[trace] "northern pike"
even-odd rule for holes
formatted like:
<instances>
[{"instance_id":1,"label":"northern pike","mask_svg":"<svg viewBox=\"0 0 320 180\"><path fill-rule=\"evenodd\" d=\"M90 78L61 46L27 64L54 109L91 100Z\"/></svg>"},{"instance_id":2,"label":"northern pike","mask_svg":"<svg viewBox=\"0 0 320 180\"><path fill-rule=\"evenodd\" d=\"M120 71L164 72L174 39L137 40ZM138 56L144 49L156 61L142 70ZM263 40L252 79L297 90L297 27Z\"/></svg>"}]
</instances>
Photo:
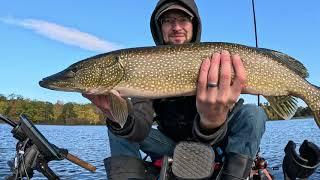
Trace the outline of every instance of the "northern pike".
<instances>
[{"instance_id":1,"label":"northern pike","mask_svg":"<svg viewBox=\"0 0 320 180\"><path fill-rule=\"evenodd\" d=\"M311 84L305 79L309 74L303 64L297 60L283 53L269 49L257 48L247 46L239 44L219 42L204 42L202 43L193 43L178 45L169 45L121 49L91 57L73 64L66 69L58 73L45 78L39 82L40 86L53 90L64 91L69 91L96 94L104 94L110 98L112 109L112 114L117 122L122 126L124 125L128 112L126 104L123 99L109 92L114 89L119 92L121 97L131 97L148 98L152 99L179 96L186 96L195 95L197 82L200 66L203 60L212 54L223 50L227 50L232 54L239 54L244 65L247 77L247 80L241 93L246 94L259 94L265 97L272 107L282 118L287 119L291 118L295 113L298 106L296 97L302 99L311 109L314 115L316 123L320 127L320 88Z\"/></svg>"}]
</instances>

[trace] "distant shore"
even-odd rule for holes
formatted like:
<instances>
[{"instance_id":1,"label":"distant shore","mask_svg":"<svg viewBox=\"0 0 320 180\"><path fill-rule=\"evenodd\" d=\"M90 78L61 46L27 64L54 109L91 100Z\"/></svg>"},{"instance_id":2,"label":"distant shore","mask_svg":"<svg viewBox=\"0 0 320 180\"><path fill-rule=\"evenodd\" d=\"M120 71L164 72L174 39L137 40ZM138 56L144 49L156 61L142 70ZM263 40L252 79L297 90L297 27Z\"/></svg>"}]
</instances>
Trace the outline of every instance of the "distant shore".
<instances>
[{"instance_id":1,"label":"distant shore","mask_svg":"<svg viewBox=\"0 0 320 180\"><path fill-rule=\"evenodd\" d=\"M93 126L101 126L103 125L104 127L105 123L103 122L99 122L94 124L86 123L69 123L65 124L61 123L53 123L55 122L49 123L43 123L45 122L39 123L33 122L34 124L39 125L53 125L70 126L81 126L83 125L90 126L88 125ZM291 119L289 120L299 120L312 119L315 117L311 116L304 116L300 117L294 117ZM283 121L283 119L275 119L273 120L267 120L270 121ZM0 120L0 124L6 124L6 123ZM156 126L156 123L155 124Z\"/></svg>"},{"instance_id":2,"label":"distant shore","mask_svg":"<svg viewBox=\"0 0 320 180\"><path fill-rule=\"evenodd\" d=\"M311 116L302 116L300 117L293 117L289 120L298 120L311 119L309 118L313 119L315 117ZM285 119L270 119L267 121L282 121Z\"/></svg>"}]
</instances>

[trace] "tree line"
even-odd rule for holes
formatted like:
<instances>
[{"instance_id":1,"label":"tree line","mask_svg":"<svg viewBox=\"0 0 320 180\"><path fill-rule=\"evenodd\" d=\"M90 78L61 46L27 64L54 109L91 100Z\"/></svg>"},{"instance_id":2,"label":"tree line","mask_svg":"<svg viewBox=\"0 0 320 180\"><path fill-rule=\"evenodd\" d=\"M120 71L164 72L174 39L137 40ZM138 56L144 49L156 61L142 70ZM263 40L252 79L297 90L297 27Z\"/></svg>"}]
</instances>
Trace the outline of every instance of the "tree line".
<instances>
[{"instance_id":1,"label":"tree line","mask_svg":"<svg viewBox=\"0 0 320 180\"><path fill-rule=\"evenodd\" d=\"M86 124L94 125L101 124L105 124L104 120L104 116L102 112L91 103L86 104L72 103L71 102L65 103L58 101L53 104L53 103L35 100L31 100L23 97L19 95L12 94L6 97L6 96L0 94L0 114L2 114L13 120L18 120L20 115L23 113L24 114L35 123L40 124L61 124L65 125ZM309 107L299 107L294 117L308 117L313 115ZM263 109L264 108L271 120L281 119L271 108L268 103L260 104Z\"/></svg>"},{"instance_id":2,"label":"tree line","mask_svg":"<svg viewBox=\"0 0 320 180\"><path fill-rule=\"evenodd\" d=\"M0 94L0 113L9 118L13 120L17 121L22 113L26 115L29 119L38 124L60 124L67 125L86 124L95 125L100 124L104 124L104 116L102 112L91 103L86 104L72 103L71 102L65 103L58 101L53 104L53 103L35 100L31 100L23 97L19 95L12 94L6 97L6 96Z\"/></svg>"}]
</instances>

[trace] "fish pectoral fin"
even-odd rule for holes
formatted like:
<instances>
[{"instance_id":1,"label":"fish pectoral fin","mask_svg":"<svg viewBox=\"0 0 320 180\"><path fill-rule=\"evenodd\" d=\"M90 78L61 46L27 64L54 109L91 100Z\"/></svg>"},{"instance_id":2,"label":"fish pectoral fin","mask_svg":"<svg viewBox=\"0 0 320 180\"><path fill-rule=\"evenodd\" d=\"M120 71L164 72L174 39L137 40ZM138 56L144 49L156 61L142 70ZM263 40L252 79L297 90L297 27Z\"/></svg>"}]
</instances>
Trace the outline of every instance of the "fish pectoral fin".
<instances>
[{"instance_id":1,"label":"fish pectoral fin","mask_svg":"<svg viewBox=\"0 0 320 180\"><path fill-rule=\"evenodd\" d=\"M118 123L121 127L122 129L125 124L128 116L128 108L126 100L115 94L111 92L108 92L107 94L108 100L110 104L110 112L114 121Z\"/></svg>"},{"instance_id":2,"label":"fish pectoral fin","mask_svg":"<svg viewBox=\"0 0 320 180\"><path fill-rule=\"evenodd\" d=\"M294 115L296 112L298 108L298 102L296 98L292 96L265 96L265 97L274 111L281 117L286 120L291 119Z\"/></svg>"}]
</instances>

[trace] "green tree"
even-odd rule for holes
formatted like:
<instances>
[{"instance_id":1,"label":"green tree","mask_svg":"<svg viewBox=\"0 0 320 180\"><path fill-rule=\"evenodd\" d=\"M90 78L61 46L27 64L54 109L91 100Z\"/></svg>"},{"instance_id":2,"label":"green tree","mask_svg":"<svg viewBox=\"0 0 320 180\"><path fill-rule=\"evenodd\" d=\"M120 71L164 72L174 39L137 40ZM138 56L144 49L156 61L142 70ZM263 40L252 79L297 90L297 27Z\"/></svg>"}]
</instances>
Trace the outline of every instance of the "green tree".
<instances>
[{"instance_id":1,"label":"green tree","mask_svg":"<svg viewBox=\"0 0 320 180\"><path fill-rule=\"evenodd\" d=\"M80 119L88 124L98 124L100 122L99 115L96 111L94 106L90 104L87 104L83 105L78 104L74 106L74 109L78 116L78 119Z\"/></svg>"},{"instance_id":2,"label":"green tree","mask_svg":"<svg viewBox=\"0 0 320 180\"><path fill-rule=\"evenodd\" d=\"M11 119L17 120L19 116L18 117L17 110L17 104L16 100L12 99L11 98L8 102L8 106L5 111L4 114L10 118Z\"/></svg>"},{"instance_id":3,"label":"green tree","mask_svg":"<svg viewBox=\"0 0 320 180\"><path fill-rule=\"evenodd\" d=\"M66 125L67 119L76 118L77 118L77 114L75 113L73 107L74 109L74 107L73 103L67 103L63 105L62 113L61 114L59 118L60 119L64 121L64 125L65 123Z\"/></svg>"},{"instance_id":4,"label":"green tree","mask_svg":"<svg viewBox=\"0 0 320 180\"><path fill-rule=\"evenodd\" d=\"M54 120L55 124L61 124L63 123L63 119L59 119L61 116L63 108L63 104L64 105L62 101L56 101L58 102L54 104L53 108L53 112Z\"/></svg>"},{"instance_id":5,"label":"green tree","mask_svg":"<svg viewBox=\"0 0 320 180\"><path fill-rule=\"evenodd\" d=\"M24 114L31 120L36 123L64 124L99 124L104 121L104 116L102 112L92 104L86 104L68 103L64 104L61 100L54 104L47 102L40 101L27 99L22 97L21 95L11 94L7 97L1 94L0 95L0 113L14 120L18 120L20 114Z\"/></svg>"},{"instance_id":6,"label":"green tree","mask_svg":"<svg viewBox=\"0 0 320 180\"><path fill-rule=\"evenodd\" d=\"M6 95L5 97L3 94L2 94L0 94L0 101L7 101Z\"/></svg>"},{"instance_id":7,"label":"green tree","mask_svg":"<svg viewBox=\"0 0 320 180\"><path fill-rule=\"evenodd\" d=\"M46 102L45 103L45 114L44 118L46 122L52 122L54 119L54 105L52 103Z\"/></svg>"},{"instance_id":8,"label":"green tree","mask_svg":"<svg viewBox=\"0 0 320 180\"><path fill-rule=\"evenodd\" d=\"M0 114L6 115L5 114L6 110L8 107L7 99L4 95L0 94Z\"/></svg>"}]
</instances>

